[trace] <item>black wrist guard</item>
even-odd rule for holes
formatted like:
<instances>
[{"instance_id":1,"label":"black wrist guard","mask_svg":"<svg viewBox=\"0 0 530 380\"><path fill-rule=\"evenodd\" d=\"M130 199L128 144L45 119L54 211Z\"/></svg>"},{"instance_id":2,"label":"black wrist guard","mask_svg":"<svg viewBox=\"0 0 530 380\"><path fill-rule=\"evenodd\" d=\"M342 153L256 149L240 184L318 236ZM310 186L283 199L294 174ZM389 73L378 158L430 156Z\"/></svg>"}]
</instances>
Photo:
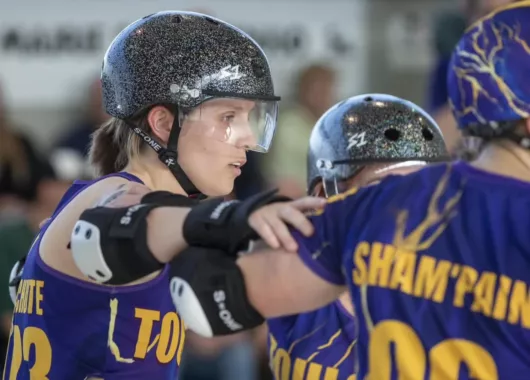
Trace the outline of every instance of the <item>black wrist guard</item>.
<instances>
[{"instance_id":1,"label":"black wrist guard","mask_svg":"<svg viewBox=\"0 0 530 380\"><path fill-rule=\"evenodd\" d=\"M277 189L259 193L243 201L217 199L206 200L193 207L184 221L183 230L183 237L190 246L208 247L217 248L231 255L236 255L239 251L247 249L250 241L258 238L258 236L248 223L248 219L251 213L262 206L272 203L290 201L288 197L276 195Z\"/></svg>"}]
</instances>

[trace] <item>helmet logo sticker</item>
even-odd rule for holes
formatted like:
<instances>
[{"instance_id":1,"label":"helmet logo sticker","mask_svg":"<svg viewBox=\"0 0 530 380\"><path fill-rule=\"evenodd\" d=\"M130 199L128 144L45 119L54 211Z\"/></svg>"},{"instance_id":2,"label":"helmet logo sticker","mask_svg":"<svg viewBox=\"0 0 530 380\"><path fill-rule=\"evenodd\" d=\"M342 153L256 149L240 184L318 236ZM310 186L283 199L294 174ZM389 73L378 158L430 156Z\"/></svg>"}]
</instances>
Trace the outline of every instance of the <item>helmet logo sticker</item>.
<instances>
[{"instance_id":1,"label":"helmet logo sticker","mask_svg":"<svg viewBox=\"0 0 530 380\"><path fill-rule=\"evenodd\" d=\"M247 75L239 72L240 65L233 66L229 65L225 67L224 67L220 70L218 79L238 80L246 76Z\"/></svg>"},{"instance_id":2,"label":"helmet logo sticker","mask_svg":"<svg viewBox=\"0 0 530 380\"><path fill-rule=\"evenodd\" d=\"M356 133L352 135L348 138L348 143L347 150L349 150L353 148L357 148L366 145L367 143L365 139L366 132L364 131L360 133Z\"/></svg>"},{"instance_id":3,"label":"helmet logo sticker","mask_svg":"<svg viewBox=\"0 0 530 380\"><path fill-rule=\"evenodd\" d=\"M190 97L193 98L198 98L200 95L200 90L198 89L188 89L187 85L182 86L182 87L176 84L171 84L170 87L170 91L175 94L180 93L180 98L186 99Z\"/></svg>"},{"instance_id":4,"label":"helmet logo sticker","mask_svg":"<svg viewBox=\"0 0 530 380\"><path fill-rule=\"evenodd\" d=\"M248 75L239 72L240 65L233 66L229 65L222 68L217 72L206 76L202 78L201 83L203 87L215 80L225 79L231 81L240 79ZM200 87L201 85L197 85Z\"/></svg>"}]
</instances>

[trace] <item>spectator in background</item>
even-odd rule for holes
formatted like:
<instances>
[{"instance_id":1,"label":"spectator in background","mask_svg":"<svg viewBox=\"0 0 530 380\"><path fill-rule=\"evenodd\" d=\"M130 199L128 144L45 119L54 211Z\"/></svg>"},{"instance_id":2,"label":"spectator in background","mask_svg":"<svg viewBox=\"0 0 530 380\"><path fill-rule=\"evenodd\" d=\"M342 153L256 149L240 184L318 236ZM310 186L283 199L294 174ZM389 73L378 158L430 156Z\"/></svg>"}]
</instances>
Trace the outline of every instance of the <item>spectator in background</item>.
<instances>
[{"instance_id":1,"label":"spectator in background","mask_svg":"<svg viewBox=\"0 0 530 380\"><path fill-rule=\"evenodd\" d=\"M442 130L449 151L453 153L463 150L460 132L456 129L456 124L448 103L448 99L446 79L452 51L458 42L466 27L481 17L489 13L495 9L508 3L518 1L516 0L460 0L460 11L442 13L435 22L434 43L436 54L436 62L432 72L429 83L428 100L428 108Z\"/></svg>"},{"instance_id":2,"label":"spectator in background","mask_svg":"<svg viewBox=\"0 0 530 380\"><path fill-rule=\"evenodd\" d=\"M26 202L33 200L36 196L37 186L43 179L52 177L54 173L48 162L42 158L38 152L27 138L21 133L16 131L14 127L10 122L6 111L6 107L0 93L0 220L11 217L15 214L23 214L26 209Z\"/></svg>"},{"instance_id":3,"label":"spectator in background","mask_svg":"<svg viewBox=\"0 0 530 380\"><path fill-rule=\"evenodd\" d=\"M291 107L280 113L278 126L270 152L264 160L268 180L275 186L280 188L281 192L287 196L296 197L305 195L306 179L306 166L308 143L312 129L318 119L334 103L335 79L335 72L329 67L322 65L311 65L302 71L298 79L295 104Z\"/></svg>"},{"instance_id":4,"label":"spectator in background","mask_svg":"<svg viewBox=\"0 0 530 380\"><path fill-rule=\"evenodd\" d=\"M86 159L90 142L90 137L93 131L110 118L104 111L102 105L102 101L101 82L99 78L92 83L89 89L88 96L88 106L81 120L77 121L72 127L68 128L68 133L63 137L52 151L51 160L55 167L63 172L61 176L70 177L72 173L82 173L84 177L90 175L90 169Z\"/></svg>"},{"instance_id":5,"label":"spectator in background","mask_svg":"<svg viewBox=\"0 0 530 380\"><path fill-rule=\"evenodd\" d=\"M8 283L11 269L16 262L26 255L39 229L39 224L52 214L59 201L72 182L70 178L54 179L53 174L53 168L44 161L41 162L37 160L35 165L29 164L29 176L30 180L24 186L18 185L10 188L15 190L10 192L9 199L17 199L18 213L6 215L0 224L0 284L4 284L4 289L0 293L0 357L5 357L9 338L13 307L9 294L5 287ZM25 138L20 146L21 152L32 149L28 142ZM16 174L20 170L26 170L22 167L14 165L11 170ZM3 369L4 360L0 364L0 373ZM45 168L42 173L38 173L41 166ZM32 169L37 173L32 176ZM0 146L3 139L0 135ZM27 159L30 163L35 159ZM23 153L20 157L26 157Z\"/></svg>"},{"instance_id":6,"label":"spectator in background","mask_svg":"<svg viewBox=\"0 0 530 380\"><path fill-rule=\"evenodd\" d=\"M36 234L39 230L39 224L51 215L66 190L72 182L60 180L55 180L49 178L38 183L35 187L35 197L28 201L25 217L14 218L9 220L4 220L0 227L0 283L6 285L9 281L9 276L11 269L16 262L26 255ZM0 293L0 333L4 339L2 349L4 349L9 335L12 315L12 303L5 287Z\"/></svg>"}]
</instances>

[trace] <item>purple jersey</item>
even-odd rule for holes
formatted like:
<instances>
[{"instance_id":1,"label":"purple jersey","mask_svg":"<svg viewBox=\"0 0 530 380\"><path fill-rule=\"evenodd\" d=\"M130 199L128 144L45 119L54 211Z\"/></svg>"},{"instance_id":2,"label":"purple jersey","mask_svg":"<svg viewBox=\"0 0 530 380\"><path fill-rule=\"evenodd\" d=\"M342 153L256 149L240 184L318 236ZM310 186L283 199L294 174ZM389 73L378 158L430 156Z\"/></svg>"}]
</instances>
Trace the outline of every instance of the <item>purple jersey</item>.
<instances>
[{"instance_id":1,"label":"purple jersey","mask_svg":"<svg viewBox=\"0 0 530 380\"><path fill-rule=\"evenodd\" d=\"M360 379L494 379L528 380L530 372L530 199L530 184L507 177L490 174L463 163L430 167L410 175L387 177L380 185L365 188L333 198L322 213L312 217L317 232L310 238L296 237L300 244L299 255L313 272L331 283L347 285L351 292L359 323L358 354Z\"/></svg>"},{"instance_id":2,"label":"purple jersey","mask_svg":"<svg viewBox=\"0 0 530 380\"><path fill-rule=\"evenodd\" d=\"M161 379L176 380L185 336L185 327L176 313L169 291L169 280L166 268L153 280L137 285L121 287L99 285L82 281L58 272L44 263L39 254L39 237L37 237L27 257L17 296L4 376L5 380L25 379L82 380L89 376L99 376L106 380ZM52 219L81 191L94 182L76 182L66 193ZM135 177L125 173L114 174L133 181L141 182ZM42 229L39 235L44 235L49 222Z\"/></svg>"},{"instance_id":3,"label":"purple jersey","mask_svg":"<svg viewBox=\"0 0 530 380\"><path fill-rule=\"evenodd\" d=\"M269 328L269 335L268 340L272 373L276 380L355 380L354 369L357 337L355 318L337 301L315 311L292 316L269 319L267 323Z\"/></svg>"}]
</instances>

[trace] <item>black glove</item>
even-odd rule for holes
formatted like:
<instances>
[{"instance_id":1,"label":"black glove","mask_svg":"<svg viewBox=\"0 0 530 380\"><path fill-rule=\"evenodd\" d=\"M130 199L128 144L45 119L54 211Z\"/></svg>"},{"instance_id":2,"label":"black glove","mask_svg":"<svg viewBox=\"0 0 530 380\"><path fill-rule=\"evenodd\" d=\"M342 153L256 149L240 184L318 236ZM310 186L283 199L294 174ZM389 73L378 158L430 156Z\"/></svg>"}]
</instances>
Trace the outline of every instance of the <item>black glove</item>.
<instances>
[{"instance_id":1,"label":"black glove","mask_svg":"<svg viewBox=\"0 0 530 380\"><path fill-rule=\"evenodd\" d=\"M226 201L217 198L204 201L192 208L184 222L183 229L183 237L190 246L194 246L220 249L230 255L236 255L240 251L247 249L250 241L259 238L255 231L248 225L248 219L252 212L261 207L271 203L291 201L288 197L276 195L278 189L259 193L243 201L232 200Z\"/></svg>"}]
</instances>

